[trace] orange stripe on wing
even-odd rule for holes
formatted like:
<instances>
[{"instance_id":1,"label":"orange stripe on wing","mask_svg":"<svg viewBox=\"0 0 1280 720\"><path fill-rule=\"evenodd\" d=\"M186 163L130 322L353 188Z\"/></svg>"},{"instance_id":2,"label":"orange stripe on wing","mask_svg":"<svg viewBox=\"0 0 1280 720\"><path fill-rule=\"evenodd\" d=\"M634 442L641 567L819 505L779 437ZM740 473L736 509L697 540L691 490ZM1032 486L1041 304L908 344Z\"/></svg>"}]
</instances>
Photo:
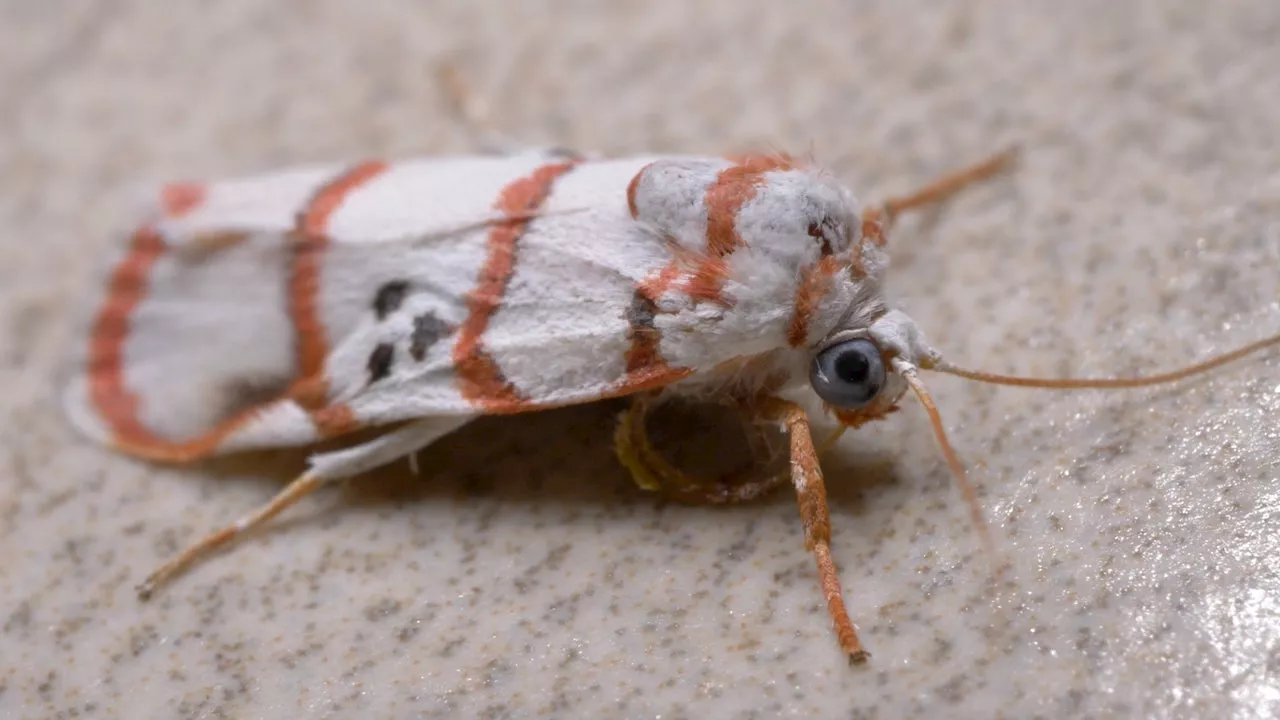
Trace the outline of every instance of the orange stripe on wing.
<instances>
[{"instance_id":1,"label":"orange stripe on wing","mask_svg":"<svg viewBox=\"0 0 1280 720\"><path fill-rule=\"evenodd\" d=\"M615 398L655 389L668 385L691 375L695 372L691 368L673 367L663 364L647 367L628 375L624 382L614 388L609 392L602 395L599 399Z\"/></svg>"},{"instance_id":2,"label":"orange stripe on wing","mask_svg":"<svg viewBox=\"0 0 1280 720\"><path fill-rule=\"evenodd\" d=\"M637 218L639 213L637 201L638 186L641 181L644 174L654 163L649 163L642 168L630 181L627 188L627 202L629 211L632 218Z\"/></svg>"},{"instance_id":3,"label":"orange stripe on wing","mask_svg":"<svg viewBox=\"0 0 1280 720\"><path fill-rule=\"evenodd\" d=\"M160 191L160 202L163 213L170 218L176 218L187 214L203 203L207 195L207 188L203 184L191 182L176 182L165 185Z\"/></svg>"},{"instance_id":4,"label":"orange stripe on wing","mask_svg":"<svg viewBox=\"0 0 1280 720\"><path fill-rule=\"evenodd\" d=\"M311 413L312 421L321 438L333 438L359 429L360 424L350 406L344 403L339 403L321 409Z\"/></svg>"},{"instance_id":5,"label":"orange stripe on wing","mask_svg":"<svg viewBox=\"0 0 1280 720\"><path fill-rule=\"evenodd\" d=\"M207 432L186 441L173 441L157 435L144 425L139 417L140 399L127 385L124 375L124 351L134 313L146 298L150 273L167 248L155 227L145 226L134 233L127 255L111 274L105 299L91 326L87 367L90 402L112 431L114 445L134 455L160 461L185 462L209 456L231 435L254 418L269 403L247 409L217 424Z\"/></svg>"},{"instance_id":6,"label":"orange stripe on wing","mask_svg":"<svg viewBox=\"0 0 1280 720\"><path fill-rule=\"evenodd\" d=\"M686 368L652 368L631 376L627 376L624 381L588 398L579 398L555 402L524 401L515 403L495 403L485 407L486 412L494 414L511 414L552 409L617 398L666 386L693 374L693 370Z\"/></svg>"},{"instance_id":7,"label":"orange stripe on wing","mask_svg":"<svg viewBox=\"0 0 1280 720\"><path fill-rule=\"evenodd\" d=\"M722 290L728 275L726 257L745 244L736 227L739 213L743 206L755 197L767 172L792 169L796 166L790 157L781 155L739 157L736 164L720 172L703 197L707 212L706 253L682 288L693 298L723 303Z\"/></svg>"},{"instance_id":8,"label":"orange stripe on wing","mask_svg":"<svg viewBox=\"0 0 1280 720\"><path fill-rule=\"evenodd\" d=\"M138 420L139 400L125 384L123 372L123 350L128 336L132 314L146 296L147 279L153 266L164 252L164 242L153 227L144 227L135 233L126 257L112 272L104 302L96 315L91 329L88 365L90 398L93 405L111 427L117 444L130 447L150 445L155 436Z\"/></svg>"},{"instance_id":9,"label":"orange stripe on wing","mask_svg":"<svg viewBox=\"0 0 1280 720\"><path fill-rule=\"evenodd\" d=\"M460 391L463 397L478 407L490 412L514 412L528 403L503 375L495 360L482 345L482 339L492 317L501 306L506 289L514 272L516 246L531 222L532 216L546 200L555 181L571 170L577 162L567 162L542 166L529 175L511 182L504 188L495 204L495 209L509 217L493 226L487 238L487 257L479 273L477 285L467 298L468 314L461 326L453 350L453 358Z\"/></svg>"},{"instance_id":10,"label":"orange stripe on wing","mask_svg":"<svg viewBox=\"0 0 1280 720\"><path fill-rule=\"evenodd\" d=\"M327 388L321 373L328 347L318 309L320 254L327 242L324 230L331 215L352 190L382 172L386 166L381 163L364 163L321 189L297 219L297 249L289 285L290 305L299 343L298 380L282 398L244 409L196 437L178 442L157 435L144 425L139 417L140 401L124 380L124 352L133 315L146 297L150 272L168 248L156 228L147 225L135 232L125 259L113 270L105 299L91 327L88 366L90 401L111 430L115 444L126 452L156 460L185 462L209 456L231 436L267 408L292 399L317 410L323 403ZM175 183L162 188L160 201L163 212L172 218L190 212L204 200L206 187L190 183ZM353 429L357 425L349 409L341 406L327 409L317 419L317 429L326 437Z\"/></svg>"},{"instance_id":11,"label":"orange stripe on wing","mask_svg":"<svg viewBox=\"0 0 1280 720\"><path fill-rule=\"evenodd\" d=\"M813 314L830 287L832 277L840 270L841 264L832 256L825 256L817 263L809 266L803 271L796 291L794 307L788 330L787 337L789 345L794 348L800 347L806 343Z\"/></svg>"},{"instance_id":12,"label":"orange stripe on wing","mask_svg":"<svg viewBox=\"0 0 1280 720\"><path fill-rule=\"evenodd\" d=\"M654 325L655 316L659 313L658 301L677 279L680 270L679 265L672 262L637 285L627 316L630 336L630 346L625 355L626 369L629 377L659 368L667 368L659 350L661 334Z\"/></svg>"},{"instance_id":13,"label":"orange stripe on wing","mask_svg":"<svg viewBox=\"0 0 1280 720\"><path fill-rule=\"evenodd\" d=\"M290 394L300 405L310 410L319 410L327 402L328 384L324 376L324 366L330 347L320 307L321 273L324 252L329 245L328 230L329 221L345 199L358 188L385 172L389 165L380 161L369 161L356 166L321 187L297 216L295 223L293 257L288 288L289 312L295 328L297 346L296 375Z\"/></svg>"}]
</instances>

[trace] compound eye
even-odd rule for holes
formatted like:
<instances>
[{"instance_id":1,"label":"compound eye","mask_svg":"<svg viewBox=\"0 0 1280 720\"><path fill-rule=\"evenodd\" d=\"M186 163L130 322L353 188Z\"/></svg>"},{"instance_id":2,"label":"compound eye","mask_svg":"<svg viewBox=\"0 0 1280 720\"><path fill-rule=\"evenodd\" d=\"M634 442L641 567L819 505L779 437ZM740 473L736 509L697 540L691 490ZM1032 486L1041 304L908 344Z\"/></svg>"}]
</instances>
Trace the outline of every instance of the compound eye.
<instances>
[{"instance_id":1,"label":"compound eye","mask_svg":"<svg viewBox=\"0 0 1280 720\"><path fill-rule=\"evenodd\" d=\"M814 357L810 373L810 383L821 399L833 406L843 409L857 409L867 404L876 397L885 384L886 372L879 348L868 339L854 339L831 346Z\"/></svg>"}]
</instances>

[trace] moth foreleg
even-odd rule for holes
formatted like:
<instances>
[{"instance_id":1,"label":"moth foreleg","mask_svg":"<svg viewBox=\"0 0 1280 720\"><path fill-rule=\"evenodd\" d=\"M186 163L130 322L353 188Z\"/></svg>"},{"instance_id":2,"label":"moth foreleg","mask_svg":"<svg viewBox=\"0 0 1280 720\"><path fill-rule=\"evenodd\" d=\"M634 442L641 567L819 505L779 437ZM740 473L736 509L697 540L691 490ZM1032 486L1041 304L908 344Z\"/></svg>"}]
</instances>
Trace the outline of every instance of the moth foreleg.
<instances>
[{"instance_id":1,"label":"moth foreleg","mask_svg":"<svg viewBox=\"0 0 1280 720\"><path fill-rule=\"evenodd\" d=\"M311 468L292 482L263 506L195 542L150 574L138 588L138 594L144 600L150 597L158 587L177 575L211 552L233 541L241 535L262 525L289 507L329 482L359 474L412 454L468 421L469 416L420 419L362 444L346 449L315 455L310 460Z\"/></svg>"},{"instance_id":2,"label":"moth foreleg","mask_svg":"<svg viewBox=\"0 0 1280 720\"><path fill-rule=\"evenodd\" d=\"M765 417L781 423L789 433L790 447L791 479L796 490L798 503L804 529L806 546L815 556L821 586L840 646L849 657L851 663L863 662L870 656L860 642L844 603L838 573L832 558L830 548L830 522L824 482L813 442L807 413L802 407L794 403L775 398L768 398L760 405L760 412Z\"/></svg>"},{"instance_id":3,"label":"moth foreleg","mask_svg":"<svg viewBox=\"0 0 1280 720\"><path fill-rule=\"evenodd\" d=\"M806 546L815 556L821 585L840 646L852 662L863 662L870 656L861 643L844 604L838 573L830 552L830 523L825 488L807 414L800 405L775 398L768 398L753 407L753 420L781 423L790 437L790 471L732 485L714 480L708 481L688 476L672 465L654 448L648 437L645 420L651 404L648 398L638 395L620 417L615 433L615 452L640 488L661 492L676 499L720 503L738 502L758 497L790 479L795 488L805 533ZM837 432L823 446L829 446L840 436Z\"/></svg>"}]
</instances>

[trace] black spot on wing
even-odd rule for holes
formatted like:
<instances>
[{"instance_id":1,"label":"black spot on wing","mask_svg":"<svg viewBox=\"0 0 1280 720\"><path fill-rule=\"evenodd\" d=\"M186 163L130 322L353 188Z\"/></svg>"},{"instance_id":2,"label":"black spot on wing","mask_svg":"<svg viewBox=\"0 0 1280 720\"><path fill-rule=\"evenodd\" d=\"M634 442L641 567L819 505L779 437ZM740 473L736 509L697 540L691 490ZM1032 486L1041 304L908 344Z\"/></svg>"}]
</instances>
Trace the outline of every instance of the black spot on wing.
<instances>
[{"instance_id":1,"label":"black spot on wing","mask_svg":"<svg viewBox=\"0 0 1280 720\"><path fill-rule=\"evenodd\" d=\"M447 323L441 320L431 313L425 313L414 317L410 346L410 353L415 361L422 361L430 348L444 336L452 332L453 328Z\"/></svg>"},{"instance_id":2,"label":"black spot on wing","mask_svg":"<svg viewBox=\"0 0 1280 720\"><path fill-rule=\"evenodd\" d=\"M390 375L395 353L395 348L393 344L387 343L379 343L370 355L367 366L370 376L370 383L376 382Z\"/></svg>"},{"instance_id":3,"label":"black spot on wing","mask_svg":"<svg viewBox=\"0 0 1280 720\"><path fill-rule=\"evenodd\" d=\"M387 282L378 289L373 302L373 309L378 319L383 320L390 314L398 310L408 292L409 282L402 280Z\"/></svg>"},{"instance_id":4,"label":"black spot on wing","mask_svg":"<svg viewBox=\"0 0 1280 720\"><path fill-rule=\"evenodd\" d=\"M626 314L626 318L630 326L630 332L634 334L655 332L655 318L658 313L658 308L655 302L643 291L637 290L633 296L632 302Z\"/></svg>"}]
</instances>

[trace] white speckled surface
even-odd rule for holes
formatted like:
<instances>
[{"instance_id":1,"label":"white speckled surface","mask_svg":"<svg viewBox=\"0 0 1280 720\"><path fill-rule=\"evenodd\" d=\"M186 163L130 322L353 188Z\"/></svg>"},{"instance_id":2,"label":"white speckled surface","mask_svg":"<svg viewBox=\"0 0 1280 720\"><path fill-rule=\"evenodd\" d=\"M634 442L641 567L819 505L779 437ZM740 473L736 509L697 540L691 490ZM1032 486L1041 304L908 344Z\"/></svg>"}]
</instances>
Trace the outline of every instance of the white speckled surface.
<instances>
[{"instance_id":1,"label":"white speckled surface","mask_svg":"<svg viewBox=\"0 0 1280 720\"><path fill-rule=\"evenodd\" d=\"M243 459L176 472L118 458L74 437L55 408L56 377L98 257L128 221L127 182L261 169L292 162L467 149L467 138L443 111L430 63L456 52L507 128L526 140L602 150L718 152L767 145L813 152L866 197L882 196L1016 140L1028 151L1019 173L895 233L892 289L954 361L995 370L1093 375L1168 367L1280 329L1280 4L1267 0L1080 2L1041 0L775 3L767 0L447 3L55 1L0 3L0 519L0 717L354 717L1273 717L1280 713L1280 356L1263 356L1176 388L1118 393L1036 393L931 380L957 445L970 462L1009 571L995 596L985 593L986 565L917 407L847 440L827 464L837 557L853 613L874 656L869 666L849 669L835 646L789 492L745 508L668 506L631 488L607 448L611 408L590 407L474 425L422 456L423 479L396 468L310 500L262 535L196 569L147 605L135 601L132 585L185 541L265 500L301 464L301 455Z\"/></svg>"}]
</instances>

